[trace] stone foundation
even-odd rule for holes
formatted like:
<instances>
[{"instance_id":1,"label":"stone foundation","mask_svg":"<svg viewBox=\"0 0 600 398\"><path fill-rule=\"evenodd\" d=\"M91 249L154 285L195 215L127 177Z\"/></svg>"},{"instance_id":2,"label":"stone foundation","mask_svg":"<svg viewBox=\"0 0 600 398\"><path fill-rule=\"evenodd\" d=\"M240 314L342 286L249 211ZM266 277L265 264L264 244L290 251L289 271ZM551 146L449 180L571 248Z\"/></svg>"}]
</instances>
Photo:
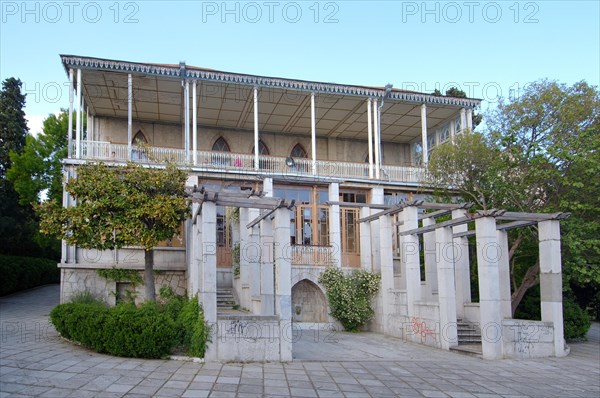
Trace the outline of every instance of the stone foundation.
<instances>
[{"instance_id":1,"label":"stone foundation","mask_svg":"<svg viewBox=\"0 0 600 398\"><path fill-rule=\"evenodd\" d=\"M82 292L88 292L102 299L110 305L115 305L117 293L117 283L99 276L96 269L87 269L61 268L61 303L67 302L76 294ZM158 294L161 287L166 286L171 287L176 294L185 296L187 280L185 271L160 271L155 276L155 281L156 293ZM135 297L135 303L142 303L145 299L145 293L143 284L135 287L127 287ZM143 271L139 270L140 274L143 278Z\"/></svg>"}]
</instances>

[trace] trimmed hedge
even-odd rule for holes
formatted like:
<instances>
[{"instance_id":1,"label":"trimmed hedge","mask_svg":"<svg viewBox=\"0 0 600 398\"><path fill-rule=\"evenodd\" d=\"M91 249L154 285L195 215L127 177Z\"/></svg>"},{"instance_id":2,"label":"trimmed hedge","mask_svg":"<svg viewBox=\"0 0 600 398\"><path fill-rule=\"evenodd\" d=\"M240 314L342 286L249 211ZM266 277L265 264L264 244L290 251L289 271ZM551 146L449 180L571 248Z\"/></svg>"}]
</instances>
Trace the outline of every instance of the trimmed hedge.
<instances>
[{"instance_id":1,"label":"trimmed hedge","mask_svg":"<svg viewBox=\"0 0 600 398\"><path fill-rule=\"evenodd\" d=\"M56 261L40 258L0 255L0 275L2 276L0 280L0 297L5 295L41 285L60 282L60 271L57 265Z\"/></svg>"},{"instance_id":2,"label":"trimmed hedge","mask_svg":"<svg viewBox=\"0 0 600 398\"><path fill-rule=\"evenodd\" d=\"M169 354L175 347L186 346L190 355L203 357L206 346L209 341L210 328L205 324L202 310L196 298L188 299L166 292L166 298L161 297L160 303L147 302L138 307L130 303L121 303L114 307L109 307L100 301L92 302L87 297L75 302L58 305L50 313L50 320L61 336L79 343L98 352L125 357L148 358L162 358Z\"/></svg>"}]
</instances>

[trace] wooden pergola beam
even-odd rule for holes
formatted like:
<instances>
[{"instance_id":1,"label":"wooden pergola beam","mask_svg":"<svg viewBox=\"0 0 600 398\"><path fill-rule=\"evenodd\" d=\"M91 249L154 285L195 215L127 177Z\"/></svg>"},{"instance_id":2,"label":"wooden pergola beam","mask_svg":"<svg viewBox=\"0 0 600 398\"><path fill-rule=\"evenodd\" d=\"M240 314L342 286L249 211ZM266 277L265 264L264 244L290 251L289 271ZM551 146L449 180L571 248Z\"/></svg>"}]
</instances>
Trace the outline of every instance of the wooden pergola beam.
<instances>
[{"instance_id":1,"label":"wooden pergola beam","mask_svg":"<svg viewBox=\"0 0 600 398\"><path fill-rule=\"evenodd\" d=\"M282 199L277 207L271 209L263 213L257 217L245 226L249 229L252 228L259 223L264 219L268 217L272 214L278 209L284 206L285 202L283 199Z\"/></svg>"},{"instance_id":2,"label":"wooden pergola beam","mask_svg":"<svg viewBox=\"0 0 600 398\"><path fill-rule=\"evenodd\" d=\"M517 228L529 226L534 225L538 223L538 221L512 221L514 222L510 222L502 224L498 224L496 228L498 230L502 230L506 231Z\"/></svg>"},{"instance_id":3,"label":"wooden pergola beam","mask_svg":"<svg viewBox=\"0 0 600 398\"><path fill-rule=\"evenodd\" d=\"M466 209L470 208L474 204L470 203L456 204L438 203L420 202L422 203L417 205L415 204L411 204L420 208L434 210L451 210L449 211L460 209Z\"/></svg>"},{"instance_id":4,"label":"wooden pergola beam","mask_svg":"<svg viewBox=\"0 0 600 398\"><path fill-rule=\"evenodd\" d=\"M470 215L458 218L435 224L406 231L400 232L399 236L403 236L415 234L420 234L435 231L435 229L443 227L451 227L459 225L473 221L477 218L482 217L476 214L470 214Z\"/></svg>"},{"instance_id":5,"label":"wooden pergola beam","mask_svg":"<svg viewBox=\"0 0 600 398\"><path fill-rule=\"evenodd\" d=\"M496 217L498 220L517 221L536 221L534 222L553 220L559 220L568 218L572 214L567 212L549 213L538 213L516 212L509 212L507 211L501 215Z\"/></svg>"},{"instance_id":6,"label":"wooden pergola beam","mask_svg":"<svg viewBox=\"0 0 600 398\"><path fill-rule=\"evenodd\" d=\"M445 215L450 213L453 211L450 209L441 209L443 210L439 210L429 213L423 213L418 216L418 220L422 220L424 219L437 217Z\"/></svg>"},{"instance_id":7,"label":"wooden pergola beam","mask_svg":"<svg viewBox=\"0 0 600 398\"><path fill-rule=\"evenodd\" d=\"M470 237L477 235L475 230L467 230L469 231L465 231L453 234L453 238Z\"/></svg>"}]
</instances>

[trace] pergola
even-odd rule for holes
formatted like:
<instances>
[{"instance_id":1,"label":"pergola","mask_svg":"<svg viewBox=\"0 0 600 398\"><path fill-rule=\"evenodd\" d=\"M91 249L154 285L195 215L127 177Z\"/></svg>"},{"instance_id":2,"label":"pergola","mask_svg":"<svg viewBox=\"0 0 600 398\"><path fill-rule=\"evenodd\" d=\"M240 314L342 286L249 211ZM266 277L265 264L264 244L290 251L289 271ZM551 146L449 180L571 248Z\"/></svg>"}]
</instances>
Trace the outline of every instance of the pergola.
<instances>
[{"instance_id":1,"label":"pergola","mask_svg":"<svg viewBox=\"0 0 600 398\"><path fill-rule=\"evenodd\" d=\"M476 241L480 305L480 324L483 331L490 328L498 328L500 335L495 338L483 335L482 346L483 358L496 359L504 357L512 348L506 347L511 338L503 335L503 321L512 318L508 242L507 232L512 229L537 224L539 237L541 300L542 320L553 327L553 355L565 356L562 307L562 286L560 236L560 220L569 217L570 213L545 214L541 213L511 212L503 210L480 210L468 213L469 204L444 204L415 201L386 207L382 211L359 219L359 224L378 220L380 232L380 246L383 301L384 331L392 326L388 319L391 315L389 291L394 290L393 254L391 249L392 215L401 212L404 219L396 223L400 230L402 257L402 271L406 280L406 292L409 316L414 315L416 303L421 299L421 283L419 235L423 235L425 245L433 243L435 250L434 275L437 283L439 308L439 322L446 335L440 338L441 347L447 349L456 344L457 309L461 310L461 304L470 299L468 256L457 253L468 238L474 236ZM452 212L452 219L436 223L435 218ZM418 209L434 210L433 212L419 214ZM475 229L469 231L467 225L475 222ZM423 227L418 227L419 220L423 220ZM528 340L527 344L536 344Z\"/></svg>"}]
</instances>

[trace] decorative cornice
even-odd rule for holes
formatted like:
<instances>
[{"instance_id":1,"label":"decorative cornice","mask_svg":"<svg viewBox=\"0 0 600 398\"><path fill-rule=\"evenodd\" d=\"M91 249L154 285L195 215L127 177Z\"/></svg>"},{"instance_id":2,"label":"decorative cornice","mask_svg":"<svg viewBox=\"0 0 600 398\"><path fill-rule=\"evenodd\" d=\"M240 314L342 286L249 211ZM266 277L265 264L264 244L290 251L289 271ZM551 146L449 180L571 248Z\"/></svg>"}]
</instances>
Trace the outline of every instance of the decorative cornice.
<instances>
[{"instance_id":1,"label":"decorative cornice","mask_svg":"<svg viewBox=\"0 0 600 398\"><path fill-rule=\"evenodd\" d=\"M357 96L369 98L382 98L385 94L385 88L381 89L361 86L347 85L268 77L199 69L194 67L183 68L178 65L169 66L169 65L150 64L68 55L61 55L61 59L65 69L74 68L136 73L175 78L228 83L254 86L330 94ZM474 108L480 106L481 100L476 99L436 96L429 94L406 91L392 90L385 99L407 102Z\"/></svg>"}]
</instances>

